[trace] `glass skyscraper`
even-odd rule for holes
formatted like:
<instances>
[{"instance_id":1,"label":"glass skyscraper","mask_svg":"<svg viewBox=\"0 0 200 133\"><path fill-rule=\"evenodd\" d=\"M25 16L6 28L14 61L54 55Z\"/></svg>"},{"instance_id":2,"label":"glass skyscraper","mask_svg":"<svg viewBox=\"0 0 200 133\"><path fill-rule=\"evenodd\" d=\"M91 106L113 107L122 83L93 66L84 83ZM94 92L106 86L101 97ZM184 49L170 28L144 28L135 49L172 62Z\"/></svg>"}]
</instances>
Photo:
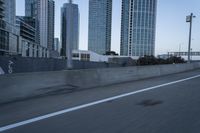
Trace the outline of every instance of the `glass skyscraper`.
<instances>
[{"instance_id":1,"label":"glass skyscraper","mask_svg":"<svg viewBox=\"0 0 200 133\"><path fill-rule=\"evenodd\" d=\"M27 16L35 18L37 17L37 1L39 0L25 0L25 16Z\"/></svg>"},{"instance_id":2,"label":"glass skyscraper","mask_svg":"<svg viewBox=\"0 0 200 133\"><path fill-rule=\"evenodd\" d=\"M88 43L88 50L90 50L99 54L106 54L106 52L111 50L111 34L112 16L112 0L89 0L89 24Z\"/></svg>"},{"instance_id":3,"label":"glass skyscraper","mask_svg":"<svg viewBox=\"0 0 200 133\"><path fill-rule=\"evenodd\" d=\"M55 2L53 0L49 0L48 3L48 39L47 48L52 51L54 48L54 32L55 28L54 30L55 20L54 22L55 14ZM50 53L51 55L51 52Z\"/></svg>"},{"instance_id":4,"label":"glass skyscraper","mask_svg":"<svg viewBox=\"0 0 200 133\"><path fill-rule=\"evenodd\" d=\"M5 21L9 23L10 24L15 25L16 21L16 1L14 0L5 0L5 8L6 6L5 11Z\"/></svg>"},{"instance_id":5,"label":"glass skyscraper","mask_svg":"<svg viewBox=\"0 0 200 133\"><path fill-rule=\"evenodd\" d=\"M54 19L55 11L54 13L55 7L55 2L52 0L25 0L25 13L26 17L33 17L31 18L35 19L36 37L36 41L37 43L51 51L52 49L53 51L54 39Z\"/></svg>"},{"instance_id":6,"label":"glass skyscraper","mask_svg":"<svg viewBox=\"0 0 200 133\"><path fill-rule=\"evenodd\" d=\"M64 56L70 58L72 50L77 50L79 47L79 9L77 4L73 4L72 1L73 0L69 0L69 3L65 3L61 9L61 43L62 47L61 52L61 56Z\"/></svg>"},{"instance_id":7,"label":"glass skyscraper","mask_svg":"<svg viewBox=\"0 0 200 133\"><path fill-rule=\"evenodd\" d=\"M122 0L122 9L121 30L121 41L120 54L124 56L138 56L151 55L155 55L155 44L156 24L157 4L157 0Z\"/></svg>"}]
</instances>

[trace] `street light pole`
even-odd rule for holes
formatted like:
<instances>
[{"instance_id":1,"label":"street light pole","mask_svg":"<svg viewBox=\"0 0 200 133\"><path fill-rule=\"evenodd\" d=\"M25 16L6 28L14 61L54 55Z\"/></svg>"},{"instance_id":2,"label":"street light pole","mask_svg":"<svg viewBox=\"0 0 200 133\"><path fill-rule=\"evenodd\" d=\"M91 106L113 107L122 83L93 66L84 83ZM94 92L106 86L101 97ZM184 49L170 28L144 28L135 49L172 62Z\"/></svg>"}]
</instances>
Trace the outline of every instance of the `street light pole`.
<instances>
[{"instance_id":1,"label":"street light pole","mask_svg":"<svg viewBox=\"0 0 200 133\"><path fill-rule=\"evenodd\" d=\"M192 30L192 26L193 18L195 18L195 17L192 12L191 15L186 17L186 22L189 22L190 24L189 35L189 39L188 52L188 63L191 63L191 56L190 58L191 54L191 40Z\"/></svg>"}]
</instances>

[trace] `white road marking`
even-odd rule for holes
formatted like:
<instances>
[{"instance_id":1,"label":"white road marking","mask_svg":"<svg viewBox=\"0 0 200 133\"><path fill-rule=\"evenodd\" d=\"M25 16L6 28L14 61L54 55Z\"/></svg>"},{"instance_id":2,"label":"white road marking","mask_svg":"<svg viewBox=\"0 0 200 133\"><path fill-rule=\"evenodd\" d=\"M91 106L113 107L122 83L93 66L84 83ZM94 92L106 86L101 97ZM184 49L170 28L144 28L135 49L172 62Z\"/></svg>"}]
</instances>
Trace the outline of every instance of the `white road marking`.
<instances>
[{"instance_id":1,"label":"white road marking","mask_svg":"<svg viewBox=\"0 0 200 133\"><path fill-rule=\"evenodd\" d=\"M111 101L126 97L136 94L152 90L167 86L182 82L194 79L200 77L200 75L196 75L196 76L191 77L175 81L159 85L152 87L147 88L136 91L131 92L108 98L100 100L86 104L85 104L78 106L70 108L56 112L41 116L27 120L13 124L8 125L3 127L0 127L0 132L6 131L12 129L22 126L39 121L53 117L67 113L78 110L89 107L100 104Z\"/></svg>"}]
</instances>

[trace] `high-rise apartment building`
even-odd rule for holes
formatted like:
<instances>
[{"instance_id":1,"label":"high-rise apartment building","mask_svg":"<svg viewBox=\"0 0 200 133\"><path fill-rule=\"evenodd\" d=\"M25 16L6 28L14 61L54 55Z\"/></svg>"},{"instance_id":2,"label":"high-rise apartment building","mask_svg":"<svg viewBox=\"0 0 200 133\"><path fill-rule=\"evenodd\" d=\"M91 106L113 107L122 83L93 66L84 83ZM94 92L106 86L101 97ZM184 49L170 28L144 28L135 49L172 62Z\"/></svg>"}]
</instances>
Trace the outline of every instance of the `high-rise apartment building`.
<instances>
[{"instance_id":1,"label":"high-rise apartment building","mask_svg":"<svg viewBox=\"0 0 200 133\"><path fill-rule=\"evenodd\" d=\"M157 0L122 0L122 7L121 28L121 43L120 54L126 56L135 56L154 55L155 53L155 44L156 24L157 4Z\"/></svg>"},{"instance_id":2,"label":"high-rise apartment building","mask_svg":"<svg viewBox=\"0 0 200 133\"><path fill-rule=\"evenodd\" d=\"M28 24L26 20L27 20L27 18L22 16L16 16L16 25L20 30L20 36L25 39L31 42L35 42L35 28L31 25Z\"/></svg>"},{"instance_id":3,"label":"high-rise apartment building","mask_svg":"<svg viewBox=\"0 0 200 133\"><path fill-rule=\"evenodd\" d=\"M99 54L107 54L105 53L111 50L111 34L112 16L112 0L89 0L89 24L88 43L88 49Z\"/></svg>"},{"instance_id":4,"label":"high-rise apartment building","mask_svg":"<svg viewBox=\"0 0 200 133\"><path fill-rule=\"evenodd\" d=\"M35 19L36 37L36 42L42 46L49 49L50 51L53 50L54 40L54 19L55 11L54 13L55 7L55 2L52 0L25 0L25 13L26 17L33 17L31 18Z\"/></svg>"},{"instance_id":5,"label":"high-rise apartment building","mask_svg":"<svg viewBox=\"0 0 200 133\"><path fill-rule=\"evenodd\" d=\"M68 57L70 58L72 50L78 50L79 48L79 9L77 4L72 3L72 0L69 0L69 3L65 3L61 9L61 46L62 44L61 55L64 56Z\"/></svg>"}]
</instances>

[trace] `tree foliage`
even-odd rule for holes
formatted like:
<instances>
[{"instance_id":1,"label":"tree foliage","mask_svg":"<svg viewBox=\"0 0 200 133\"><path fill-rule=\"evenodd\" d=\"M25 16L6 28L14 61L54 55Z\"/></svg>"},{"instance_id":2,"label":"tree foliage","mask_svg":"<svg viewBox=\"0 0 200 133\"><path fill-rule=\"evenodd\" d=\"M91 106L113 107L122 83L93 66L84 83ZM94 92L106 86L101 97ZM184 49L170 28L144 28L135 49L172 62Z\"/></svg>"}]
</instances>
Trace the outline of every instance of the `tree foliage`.
<instances>
[{"instance_id":1,"label":"tree foliage","mask_svg":"<svg viewBox=\"0 0 200 133\"><path fill-rule=\"evenodd\" d=\"M172 64L185 63L185 60L183 58L174 56L170 57L167 59L155 58L157 57L151 56L143 56L145 57L140 57L137 61L137 65L155 65L168 64Z\"/></svg>"}]
</instances>

